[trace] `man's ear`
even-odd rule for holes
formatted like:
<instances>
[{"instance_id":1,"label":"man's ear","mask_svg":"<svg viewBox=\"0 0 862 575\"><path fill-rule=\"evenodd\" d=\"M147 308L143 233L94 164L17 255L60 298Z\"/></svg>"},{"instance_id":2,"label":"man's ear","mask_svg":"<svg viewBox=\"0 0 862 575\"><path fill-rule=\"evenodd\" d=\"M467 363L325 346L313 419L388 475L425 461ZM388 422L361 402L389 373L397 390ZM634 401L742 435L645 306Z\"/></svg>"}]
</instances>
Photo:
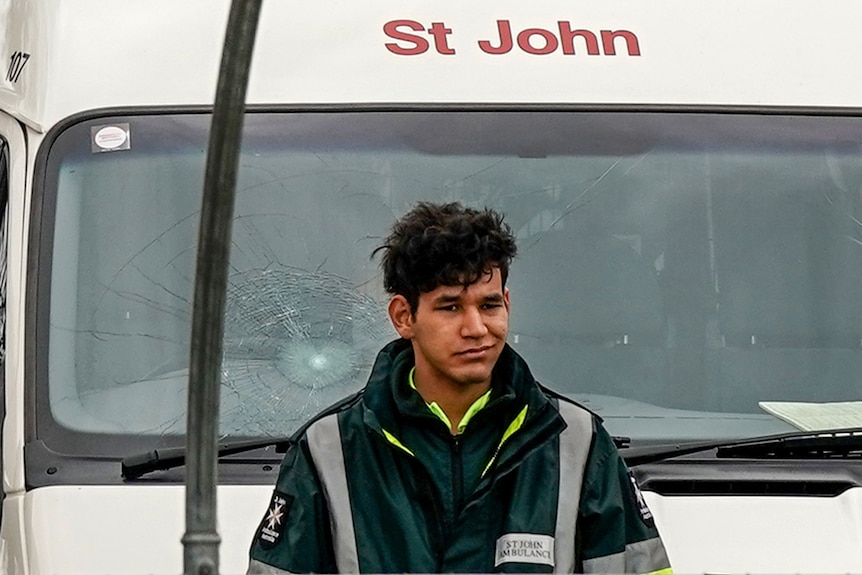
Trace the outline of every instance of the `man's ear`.
<instances>
[{"instance_id":1,"label":"man's ear","mask_svg":"<svg viewBox=\"0 0 862 575\"><path fill-rule=\"evenodd\" d=\"M405 297L401 295L395 295L390 300L388 307L388 311L391 322L398 333L401 337L408 340L413 338L413 314L409 304Z\"/></svg>"},{"instance_id":2,"label":"man's ear","mask_svg":"<svg viewBox=\"0 0 862 575\"><path fill-rule=\"evenodd\" d=\"M510 312L510 292L509 288L504 288L504 305L507 312Z\"/></svg>"}]
</instances>

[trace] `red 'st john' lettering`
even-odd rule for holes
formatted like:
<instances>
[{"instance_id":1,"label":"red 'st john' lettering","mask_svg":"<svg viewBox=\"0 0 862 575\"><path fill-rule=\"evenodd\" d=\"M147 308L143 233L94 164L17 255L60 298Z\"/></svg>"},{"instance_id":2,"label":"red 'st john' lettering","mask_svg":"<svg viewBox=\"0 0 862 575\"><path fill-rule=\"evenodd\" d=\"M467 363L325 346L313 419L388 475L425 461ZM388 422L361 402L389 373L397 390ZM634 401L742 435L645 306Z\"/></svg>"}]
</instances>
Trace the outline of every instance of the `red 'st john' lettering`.
<instances>
[{"instance_id":1,"label":"red 'st john' lettering","mask_svg":"<svg viewBox=\"0 0 862 575\"><path fill-rule=\"evenodd\" d=\"M616 55L616 51L614 43L616 38L624 38L627 51L629 56L641 56L640 48L637 36L633 33L627 30L602 30L601 32L604 55Z\"/></svg>"},{"instance_id":2,"label":"red 'st john' lettering","mask_svg":"<svg viewBox=\"0 0 862 575\"><path fill-rule=\"evenodd\" d=\"M598 41L595 33L588 30L579 29L573 30L569 21L559 21L558 25L564 54L571 55L576 54L574 40L575 37L581 37L585 43L588 55L599 55L600 53Z\"/></svg>"},{"instance_id":3,"label":"red 'st john' lettering","mask_svg":"<svg viewBox=\"0 0 862 575\"><path fill-rule=\"evenodd\" d=\"M435 48L439 54L450 55L455 54L455 50L449 47L447 36L452 33L451 29L445 27L444 22L434 22L428 31L434 38L435 44Z\"/></svg>"},{"instance_id":4,"label":"red 'st john' lettering","mask_svg":"<svg viewBox=\"0 0 862 575\"><path fill-rule=\"evenodd\" d=\"M481 50L486 53L498 55L508 53L513 48L513 39L509 20L498 20L497 25L499 40L497 46L493 46L489 40L480 40L478 44Z\"/></svg>"},{"instance_id":5,"label":"red 'st john' lettering","mask_svg":"<svg viewBox=\"0 0 862 575\"><path fill-rule=\"evenodd\" d=\"M425 32L424 26L418 22L410 20L393 20L384 24L383 28L384 32L388 37L400 42L409 43L408 47L395 43L386 43L385 46L391 52L398 55L416 55L421 54L427 51L429 47L429 43L424 37L400 30L403 28L407 28L416 32Z\"/></svg>"},{"instance_id":6,"label":"red 'st john' lettering","mask_svg":"<svg viewBox=\"0 0 862 575\"><path fill-rule=\"evenodd\" d=\"M530 28L524 30L518 34L517 39L519 47L526 53L541 55L553 53L558 48L558 41L555 35L550 31L540 28ZM530 39L534 37L539 37L538 45L534 46Z\"/></svg>"},{"instance_id":7,"label":"red 'st john' lettering","mask_svg":"<svg viewBox=\"0 0 862 575\"><path fill-rule=\"evenodd\" d=\"M442 22L434 22L428 30L419 22L411 20L393 20L384 24L383 28L385 35L401 43L386 43L385 47L391 52L398 55L418 55L427 52L430 46L429 41L423 36L412 32L426 33L432 36L434 40L434 47L437 53L445 55L455 54L455 50L448 45L448 37L453 31Z\"/></svg>"},{"instance_id":8,"label":"red 'st john' lettering","mask_svg":"<svg viewBox=\"0 0 862 575\"><path fill-rule=\"evenodd\" d=\"M605 55L610 56L617 55L617 49L624 44L625 52L630 56L640 56L641 52L638 37L630 30L601 30L598 34L590 30L573 28L569 21L557 21L557 31L536 27L524 29L514 34L509 20L497 20L497 38L492 40L480 40L477 45L485 53L495 55L508 54L516 45L523 53L535 55L546 55L555 53L561 47L563 55L576 55L575 39L579 38L588 55L593 56Z\"/></svg>"}]
</instances>

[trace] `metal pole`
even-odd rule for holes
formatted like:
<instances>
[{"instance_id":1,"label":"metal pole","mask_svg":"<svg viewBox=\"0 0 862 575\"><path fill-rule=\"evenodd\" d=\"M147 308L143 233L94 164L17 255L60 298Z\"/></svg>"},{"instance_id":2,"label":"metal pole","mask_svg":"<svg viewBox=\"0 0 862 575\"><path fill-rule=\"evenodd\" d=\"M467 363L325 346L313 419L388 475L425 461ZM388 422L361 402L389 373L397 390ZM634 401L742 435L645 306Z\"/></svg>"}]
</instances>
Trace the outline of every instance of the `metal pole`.
<instances>
[{"instance_id":1,"label":"metal pole","mask_svg":"<svg viewBox=\"0 0 862 575\"><path fill-rule=\"evenodd\" d=\"M262 0L233 0L225 38L208 147L201 214L195 283L191 341L188 398L186 476L186 531L183 537L185 575L217 575L219 571L218 555L220 540L216 527L217 451L220 379L228 262L230 252L231 230L248 76Z\"/></svg>"}]
</instances>

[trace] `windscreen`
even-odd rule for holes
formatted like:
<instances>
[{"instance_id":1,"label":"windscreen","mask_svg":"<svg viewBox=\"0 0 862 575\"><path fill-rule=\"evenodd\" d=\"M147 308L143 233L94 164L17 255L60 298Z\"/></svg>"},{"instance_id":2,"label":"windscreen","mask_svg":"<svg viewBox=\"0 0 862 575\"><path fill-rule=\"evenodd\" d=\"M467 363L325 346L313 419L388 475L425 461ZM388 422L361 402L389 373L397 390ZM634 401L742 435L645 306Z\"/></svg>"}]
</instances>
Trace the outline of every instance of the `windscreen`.
<instances>
[{"instance_id":1,"label":"windscreen","mask_svg":"<svg viewBox=\"0 0 862 575\"><path fill-rule=\"evenodd\" d=\"M501 211L516 234L520 251L510 270L511 317L508 343L526 359L539 382L597 412L611 432L638 441L738 437L793 430L792 426L764 410L764 402L839 402L859 399L858 375L862 369L862 121L843 117L498 110L463 112L250 112L246 118L233 224L221 380L220 433L225 437L284 436L314 415L364 385L377 351L397 336L389 321L378 259L371 258L394 220L420 201L458 202ZM97 118L70 126L55 139L48 154L40 264L39 336L46 367L36 383L43 427L53 435L128 436L148 440L181 437L185 429L193 285L209 115L188 113Z\"/></svg>"}]
</instances>

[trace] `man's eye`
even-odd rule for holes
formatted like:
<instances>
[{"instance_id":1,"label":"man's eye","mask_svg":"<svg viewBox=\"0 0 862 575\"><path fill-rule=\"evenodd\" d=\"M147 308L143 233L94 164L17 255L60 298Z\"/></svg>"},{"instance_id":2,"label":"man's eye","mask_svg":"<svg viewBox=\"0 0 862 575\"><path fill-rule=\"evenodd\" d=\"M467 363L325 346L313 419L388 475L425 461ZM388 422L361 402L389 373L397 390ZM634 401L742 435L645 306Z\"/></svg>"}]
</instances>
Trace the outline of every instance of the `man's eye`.
<instances>
[{"instance_id":1,"label":"man's eye","mask_svg":"<svg viewBox=\"0 0 862 575\"><path fill-rule=\"evenodd\" d=\"M458 307L454 304L450 305L447 305L438 307L437 309L441 311L457 311Z\"/></svg>"}]
</instances>

